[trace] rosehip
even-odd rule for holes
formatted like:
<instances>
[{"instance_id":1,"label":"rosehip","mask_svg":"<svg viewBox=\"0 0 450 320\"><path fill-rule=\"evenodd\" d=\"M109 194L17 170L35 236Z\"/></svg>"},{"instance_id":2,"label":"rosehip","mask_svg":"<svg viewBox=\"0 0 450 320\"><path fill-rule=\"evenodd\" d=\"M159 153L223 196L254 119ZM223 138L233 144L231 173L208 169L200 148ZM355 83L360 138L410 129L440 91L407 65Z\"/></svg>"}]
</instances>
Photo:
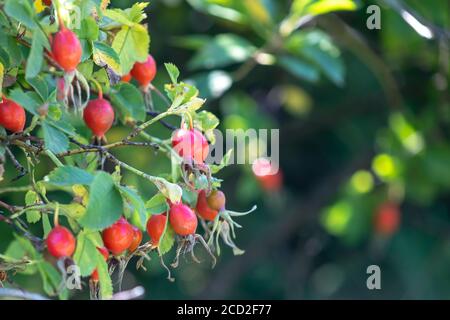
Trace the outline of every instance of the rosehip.
<instances>
[{"instance_id":1,"label":"rosehip","mask_svg":"<svg viewBox=\"0 0 450 320\"><path fill-rule=\"evenodd\" d=\"M26 119L25 110L20 105L9 99L3 98L3 100L0 104L0 125L11 132L15 133L23 131L25 125Z\"/></svg>"},{"instance_id":2,"label":"rosehip","mask_svg":"<svg viewBox=\"0 0 450 320\"><path fill-rule=\"evenodd\" d=\"M122 217L116 222L111 226L102 231L102 235L103 241L106 248L114 254L118 255L128 249L133 241L134 232L132 227L125 218Z\"/></svg>"},{"instance_id":3,"label":"rosehip","mask_svg":"<svg viewBox=\"0 0 450 320\"><path fill-rule=\"evenodd\" d=\"M215 210L211 208L208 204L205 190L201 190L198 195L197 205L196 206L196 210L200 217L204 219L209 221L213 221L216 217L218 213L218 210Z\"/></svg>"},{"instance_id":4,"label":"rosehip","mask_svg":"<svg viewBox=\"0 0 450 320\"><path fill-rule=\"evenodd\" d=\"M385 202L376 211L374 224L375 226L375 231L380 234L388 236L394 234L398 230L400 223L400 211L398 205L394 203L389 202Z\"/></svg>"},{"instance_id":5,"label":"rosehip","mask_svg":"<svg viewBox=\"0 0 450 320\"><path fill-rule=\"evenodd\" d=\"M203 163L208 156L209 148L208 142L201 132L196 129L186 130L188 129L179 129L173 132L172 139L172 146L177 153L182 157L192 160L197 163Z\"/></svg>"},{"instance_id":6,"label":"rosehip","mask_svg":"<svg viewBox=\"0 0 450 320\"><path fill-rule=\"evenodd\" d=\"M194 213L191 208L181 203L173 204L170 209L169 216L169 220L172 227L175 232L179 235L184 236L194 234L196 230L198 222L197 216Z\"/></svg>"},{"instance_id":7,"label":"rosehip","mask_svg":"<svg viewBox=\"0 0 450 320\"><path fill-rule=\"evenodd\" d=\"M165 214L160 214L156 215L152 215L150 219L147 221L146 230L152 241L152 244L156 246L159 244L159 241L164 231L167 219L167 218Z\"/></svg>"},{"instance_id":8,"label":"rosehip","mask_svg":"<svg viewBox=\"0 0 450 320\"><path fill-rule=\"evenodd\" d=\"M75 70L81 60L82 52L82 48L79 40L75 33L68 29L62 26L60 31L55 34L52 41L52 57L65 71L69 72Z\"/></svg>"},{"instance_id":9,"label":"rosehip","mask_svg":"<svg viewBox=\"0 0 450 320\"><path fill-rule=\"evenodd\" d=\"M138 62L135 63L131 71L131 75L137 80L142 87L147 87L150 83L155 77L157 71L156 67L156 63L153 57L149 54L147 59L146 61L142 63Z\"/></svg>"},{"instance_id":10,"label":"rosehip","mask_svg":"<svg viewBox=\"0 0 450 320\"><path fill-rule=\"evenodd\" d=\"M98 98L89 102L87 106L84 110L84 120L86 124L98 138L102 138L105 134L111 127L113 123L114 119L114 110L108 101L102 98Z\"/></svg>"},{"instance_id":11,"label":"rosehip","mask_svg":"<svg viewBox=\"0 0 450 320\"><path fill-rule=\"evenodd\" d=\"M47 6L51 6L52 4L52 0L42 0L43 4Z\"/></svg>"},{"instance_id":12,"label":"rosehip","mask_svg":"<svg viewBox=\"0 0 450 320\"><path fill-rule=\"evenodd\" d=\"M211 209L219 211L225 208L226 198L223 192L219 190L213 190L207 198L207 202L210 208L213 208Z\"/></svg>"},{"instance_id":13,"label":"rosehip","mask_svg":"<svg viewBox=\"0 0 450 320\"><path fill-rule=\"evenodd\" d=\"M132 78L131 73L128 74L123 76L122 75L121 80L123 82L130 82Z\"/></svg>"},{"instance_id":14,"label":"rosehip","mask_svg":"<svg viewBox=\"0 0 450 320\"><path fill-rule=\"evenodd\" d=\"M98 251L103 255L105 261L107 261L109 254L108 250L104 247L97 247ZM92 273L91 275L91 279L94 281L98 281L99 279L98 272L96 268Z\"/></svg>"},{"instance_id":15,"label":"rosehip","mask_svg":"<svg viewBox=\"0 0 450 320\"><path fill-rule=\"evenodd\" d=\"M133 232L133 240L129 248L128 249L129 252L133 252L137 249L141 242L143 237L141 230L135 226L132 226Z\"/></svg>"},{"instance_id":16,"label":"rosehip","mask_svg":"<svg viewBox=\"0 0 450 320\"><path fill-rule=\"evenodd\" d=\"M61 226L57 226L51 230L46 239L46 242L49 253L56 258L66 257L70 257L73 253L75 249L76 241L73 235L67 228Z\"/></svg>"},{"instance_id":17,"label":"rosehip","mask_svg":"<svg viewBox=\"0 0 450 320\"><path fill-rule=\"evenodd\" d=\"M283 175L281 169L275 170L275 169L268 159L263 158L259 158L254 161L252 165L252 169L255 176L258 181L264 190L271 192L279 191L283 184Z\"/></svg>"}]
</instances>

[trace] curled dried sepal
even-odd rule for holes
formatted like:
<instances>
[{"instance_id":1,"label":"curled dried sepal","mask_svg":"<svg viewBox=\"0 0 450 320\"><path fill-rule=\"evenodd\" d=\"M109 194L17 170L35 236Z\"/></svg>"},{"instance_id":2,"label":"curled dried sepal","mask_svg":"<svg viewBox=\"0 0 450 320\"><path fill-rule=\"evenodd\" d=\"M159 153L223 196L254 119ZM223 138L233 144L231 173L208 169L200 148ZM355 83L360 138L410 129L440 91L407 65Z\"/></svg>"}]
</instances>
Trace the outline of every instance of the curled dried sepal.
<instances>
[{"instance_id":1,"label":"curled dried sepal","mask_svg":"<svg viewBox=\"0 0 450 320\"><path fill-rule=\"evenodd\" d=\"M219 213L213 221L208 223L202 220L202 224L205 230L205 236L208 241L208 245L211 249L213 251L220 255L220 249L219 238L222 238L225 244L233 249L233 255L240 255L244 253L244 251L237 247L232 239L236 237L234 227L241 228L242 226L234 221L232 217L244 216L256 210L256 205L249 210L245 212L240 212L232 211L225 209L219 211Z\"/></svg>"},{"instance_id":2,"label":"curled dried sepal","mask_svg":"<svg viewBox=\"0 0 450 320\"><path fill-rule=\"evenodd\" d=\"M204 247L206 251L210 256L212 260L212 268L214 268L216 264L217 260L210 248L202 236L198 234L194 234L182 237L178 237L178 244L175 257L173 263L170 265L174 268L177 268L179 264L179 258L181 254L184 255L190 253L192 260L197 263L201 263L200 262L195 255L194 249L196 244L199 243Z\"/></svg>"}]
</instances>

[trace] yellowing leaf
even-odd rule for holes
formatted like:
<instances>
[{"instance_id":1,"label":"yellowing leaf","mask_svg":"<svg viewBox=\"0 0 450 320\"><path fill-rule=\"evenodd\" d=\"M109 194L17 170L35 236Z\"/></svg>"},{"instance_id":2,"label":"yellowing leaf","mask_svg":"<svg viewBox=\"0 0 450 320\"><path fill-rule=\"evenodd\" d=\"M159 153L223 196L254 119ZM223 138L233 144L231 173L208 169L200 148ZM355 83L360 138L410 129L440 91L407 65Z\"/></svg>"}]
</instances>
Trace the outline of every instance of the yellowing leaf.
<instances>
[{"instance_id":1,"label":"yellowing leaf","mask_svg":"<svg viewBox=\"0 0 450 320\"><path fill-rule=\"evenodd\" d=\"M147 59L150 42L150 37L145 27L136 23L132 27L125 25L122 28L117 34L113 41L112 47L119 57L122 71L120 74L127 74L131 69L135 62L142 62Z\"/></svg>"},{"instance_id":2,"label":"yellowing leaf","mask_svg":"<svg viewBox=\"0 0 450 320\"><path fill-rule=\"evenodd\" d=\"M42 0L35 0L34 2L34 6L36 13L40 13L45 10L45 7L47 7L43 4Z\"/></svg>"}]
</instances>

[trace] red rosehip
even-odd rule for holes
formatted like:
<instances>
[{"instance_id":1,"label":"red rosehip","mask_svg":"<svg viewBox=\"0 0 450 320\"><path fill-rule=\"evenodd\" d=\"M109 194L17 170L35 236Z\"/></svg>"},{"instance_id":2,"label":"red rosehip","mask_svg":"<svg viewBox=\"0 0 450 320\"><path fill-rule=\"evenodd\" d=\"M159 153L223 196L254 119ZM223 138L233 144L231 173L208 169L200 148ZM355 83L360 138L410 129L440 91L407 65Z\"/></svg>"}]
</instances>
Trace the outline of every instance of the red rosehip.
<instances>
[{"instance_id":1,"label":"red rosehip","mask_svg":"<svg viewBox=\"0 0 450 320\"><path fill-rule=\"evenodd\" d=\"M181 203L173 204L170 209L169 216L169 220L172 227L175 232L179 235L184 236L194 234L196 230L198 222L197 216L194 213L191 208Z\"/></svg>"},{"instance_id":2,"label":"red rosehip","mask_svg":"<svg viewBox=\"0 0 450 320\"><path fill-rule=\"evenodd\" d=\"M47 6L51 6L52 4L52 0L42 0L43 4Z\"/></svg>"},{"instance_id":3,"label":"red rosehip","mask_svg":"<svg viewBox=\"0 0 450 320\"><path fill-rule=\"evenodd\" d=\"M15 133L23 131L25 124L26 120L26 116L25 111L20 105L9 99L3 98L3 100L0 104L0 125L11 132Z\"/></svg>"},{"instance_id":4,"label":"red rosehip","mask_svg":"<svg viewBox=\"0 0 450 320\"><path fill-rule=\"evenodd\" d=\"M113 123L114 119L114 110L108 101L102 98L98 98L90 101L87 106L84 110L84 120L86 124L91 130L95 136L100 138L104 137L105 133L110 129Z\"/></svg>"},{"instance_id":5,"label":"red rosehip","mask_svg":"<svg viewBox=\"0 0 450 320\"><path fill-rule=\"evenodd\" d=\"M62 26L60 31L59 31L53 36L52 43L52 53L51 55L61 68L68 72L75 70L81 60L82 52L82 48L79 40L76 34L70 30Z\"/></svg>"},{"instance_id":6,"label":"red rosehip","mask_svg":"<svg viewBox=\"0 0 450 320\"><path fill-rule=\"evenodd\" d=\"M258 181L263 189L269 192L275 192L280 190L283 184L283 175L281 169L275 170L274 166L270 162L268 159L263 158L259 158L254 161L252 165L252 169L255 176Z\"/></svg>"},{"instance_id":7,"label":"red rosehip","mask_svg":"<svg viewBox=\"0 0 450 320\"><path fill-rule=\"evenodd\" d=\"M200 217L204 219L209 221L213 221L216 217L218 213L218 210L215 210L211 208L208 204L205 190L201 190L198 195L197 205L196 206L196 210Z\"/></svg>"},{"instance_id":8,"label":"red rosehip","mask_svg":"<svg viewBox=\"0 0 450 320\"><path fill-rule=\"evenodd\" d=\"M46 242L49 253L56 258L66 257L70 257L73 253L75 249L76 241L73 235L67 228L61 226L57 226L51 230L46 239Z\"/></svg>"},{"instance_id":9,"label":"red rosehip","mask_svg":"<svg viewBox=\"0 0 450 320\"><path fill-rule=\"evenodd\" d=\"M162 235L164 231L167 219L166 215L164 214L160 214L156 215L152 215L150 219L147 222L146 228L147 232L151 239L154 246L157 246Z\"/></svg>"},{"instance_id":10,"label":"red rosehip","mask_svg":"<svg viewBox=\"0 0 450 320\"><path fill-rule=\"evenodd\" d=\"M155 78L157 70L156 63L153 57L149 54L147 59L146 61L142 63L138 62L135 63L130 73L139 83L142 87L147 87L150 82Z\"/></svg>"},{"instance_id":11,"label":"red rosehip","mask_svg":"<svg viewBox=\"0 0 450 320\"><path fill-rule=\"evenodd\" d=\"M98 251L103 255L105 261L107 261L109 254L108 250L104 247L97 247ZM94 281L98 281L99 279L98 272L96 268L92 273L91 275L91 279Z\"/></svg>"},{"instance_id":12,"label":"red rosehip","mask_svg":"<svg viewBox=\"0 0 450 320\"><path fill-rule=\"evenodd\" d=\"M201 132L196 129L186 130L188 129L179 129L175 130L172 136L172 146L177 153L182 157L192 160L197 163L203 163L207 157L209 152L209 147L208 142Z\"/></svg>"},{"instance_id":13,"label":"red rosehip","mask_svg":"<svg viewBox=\"0 0 450 320\"><path fill-rule=\"evenodd\" d=\"M131 81L132 77L131 73L128 74L121 77L121 79L122 82L127 82L127 83Z\"/></svg>"},{"instance_id":14,"label":"red rosehip","mask_svg":"<svg viewBox=\"0 0 450 320\"><path fill-rule=\"evenodd\" d=\"M133 252L137 249L141 242L142 241L143 235L140 229L135 226L132 226L133 232L133 240L129 248L128 249L129 252Z\"/></svg>"},{"instance_id":15,"label":"red rosehip","mask_svg":"<svg viewBox=\"0 0 450 320\"><path fill-rule=\"evenodd\" d=\"M122 217L116 222L111 226L102 231L102 235L103 241L106 248L114 254L118 255L128 249L133 241L134 232L132 227L125 218Z\"/></svg>"},{"instance_id":16,"label":"red rosehip","mask_svg":"<svg viewBox=\"0 0 450 320\"><path fill-rule=\"evenodd\" d=\"M377 208L374 221L375 231L378 233L387 236L394 234L398 229L400 224L401 216L400 210L397 204L390 202L386 202Z\"/></svg>"},{"instance_id":17,"label":"red rosehip","mask_svg":"<svg viewBox=\"0 0 450 320\"><path fill-rule=\"evenodd\" d=\"M211 209L219 211L225 208L226 199L225 195L222 191L218 190L213 190L207 198L207 203Z\"/></svg>"}]
</instances>

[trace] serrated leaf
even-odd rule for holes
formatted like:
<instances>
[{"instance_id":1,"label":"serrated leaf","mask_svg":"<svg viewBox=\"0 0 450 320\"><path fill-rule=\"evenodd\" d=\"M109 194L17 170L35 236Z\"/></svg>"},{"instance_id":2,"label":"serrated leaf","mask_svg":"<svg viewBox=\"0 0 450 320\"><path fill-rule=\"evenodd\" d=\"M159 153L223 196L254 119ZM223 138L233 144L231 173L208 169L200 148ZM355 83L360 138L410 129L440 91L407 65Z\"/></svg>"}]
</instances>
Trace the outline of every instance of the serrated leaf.
<instances>
[{"instance_id":1,"label":"serrated leaf","mask_svg":"<svg viewBox=\"0 0 450 320\"><path fill-rule=\"evenodd\" d=\"M90 186L89 200L86 212L79 222L85 227L94 230L98 230L103 229L111 225L120 218L123 210L123 203L122 198L119 192L116 188L115 184L111 176L104 172L98 172L95 176ZM108 198L108 202L104 200Z\"/></svg>"},{"instance_id":2,"label":"serrated leaf","mask_svg":"<svg viewBox=\"0 0 450 320\"><path fill-rule=\"evenodd\" d=\"M94 270L97 264L97 260L96 257L97 253L97 249L95 245L87 235L85 231L81 231L77 237L77 244L75 252L73 256L74 261L79 268L80 268L80 272L81 276L89 276Z\"/></svg>"},{"instance_id":3,"label":"serrated leaf","mask_svg":"<svg viewBox=\"0 0 450 320\"><path fill-rule=\"evenodd\" d=\"M69 140L67 136L62 132L46 122L42 122L42 127L44 135L44 139L45 147L54 153L61 153L67 151L69 147Z\"/></svg>"},{"instance_id":4,"label":"serrated leaf","mask_svg":"<svg viewBox=\"0 0 450 320\"><path fill-rule=\"evenodd\" d=\"M111 46L117 53L120 59L121 69L120 74L128 74L135 62L144 62L148 56L150 41L150 37L145 27L139 24L135 24L131 26L124 25L116 35Z\"/></svg>"},{"instance_id":5,"label":"serrated leaf","mask_svg":"<svg viewBox=\"0 0 450 320\"><path fill-rule=\"evenodd\" d=\"M165 66L171 80L173 84L176 84L178 82L178 78L180 74L180 72L178 68L174 64L170 63L165 63Z\"/></svg>"},{"instance_id":6,"label":"serrated leaf","mask_svg":"<svg viewBox=\"0 0 450 320\"><path fill-rule=\"evenodd\" d=\"M89 185L94 181L94 176L88 172L82 169L76 167L70 166L65 166L63 167L59 167L54 170L46 177L45 181L53 185L60 186L71 186L76 184L85 185Z\"/></svg>"},{"instance_id":7,"label":"serrated leaf","mask_svg":"<svg viewBox=\"0 0 450 320\"><path fill-rule=\"evenodd\" d=\"M20 22L30 29L36 29L36 23L34 19L34 9L31 5L29 1L25 0L7 0L4 9L8 16L11 17Z\"/></svg>"},{"instance_id":8,"label":"serrated leaf","mask_svg":"<svg viewBox=\"0 0 450 320\"><path fill-rule=\"evenodd\" d=\"M20 89L18 88L17 88L12 90L9 94L9 98L19 104L26 110L34 115L38 115L37 110L39 107L39 103L34 99L33 99L31 95L27 94Z\"/></svg>"},{"instance_id":9,"label":"serrated leaf","mask_svg":"<svg viewBox=\"0 0 450 320\"><path fill-rule=\"evenodd\" d=\"M108 66L116 73L120 74L121 70L120 65L120 59L116 51L109 46L96 40L93 44L93 59L96 64L101 67Z\"/></svg>"},{"instance_id":10,"label":"serrated leaf","mask_svg":"<svg viewBox=\"0 0 450 320\"><path fill-rule=\"evenodd\" d=\"M144 230L146 225L147 219L147 213L145 205L142 199L137 192L129 187L124 186L120 186L118 187L125 201L129 202L133 207L136 212L138 213L139 219L139 224L140 229Z\"/></svg>"},{"instance_id":11,"label":"serrated leaf","mask_svg":"<svg viewBox=\"0 0 450 320\"><path fill-rule=\"evenodd\" d=\"M49 96L49 92L47 83L41 76L37 76L32 78L27 78L27 82L33 87L38 94L44 103L47 100Z\"/></svg>"},{"instance_id":12,"label":"serrated leaf","mask_svg":"<svg viewBox=\"0 0 450 320\"><path fill-rule=\"evenodd\" d=\"M98 39L99 35L99 28L98 24L93 17L89 16L81 21L81 28L79 33L79 37L82 39L86 39L92 41L94 41Z\"/></svg>"},{"instance_id":13,"label":"serrated leaf","mask_svg":"<svg viewBox=\"0 0 450 320\"><path fill-rule=\"evenodd\" d=\"M195 125L199 130L204 131L212 130L216 128L219 124L220 123L218 118L212 113L208 111L202 111L198 113L197 113L194 120Z\"/></svg>"},{"instance_id":14,"label":"serrated leaf","mask_svg":"<svg viewBox=\"0 0 450 320\"><path fill-rule=\"evenodd\" d=\"M31 48L27 61L26 70L26 78L32 78L36 77L39 73L42 67L44 54L43 53L45 47L48 47L48 41L45 34L39 29L36 29L33 35L32 41Z\"/></svg>"},{"instance_id":15,"label":"serrated leaf","mask_svg":"<svg viewBox=\"0 0 450 320\"><path fill-rule=\"evenodd\" d=\"M145 203L145 206L148 212L152 214L160 214L168 211L169 208L166 197L162 194L158 193Z\"/></svg>"},{"instance_id":16,"label":"serrated leaf","mask_svg":"<svg viewBox=\"0 0 450 320\"><path fill-rule=\"evenodd\" d=\"M169 223L168 224L169 219L166 219L166 227L164 232L161 236L158 246L158 252L160 256L164 255L165 254L170 251L170 250L173 246L175 242L175 233Z\"/></svg>"},{"instance_id":17,"label":"serrated leaf","mask_svg":"<svg viewBox=\"0 0 450 320\"><path fill-rule=\"evenodd\" d=\"M122 83L114 88L110 95L112 104L119 109L120 116L121 120L125 123L128 118L131 118L138 121L145 121L146 115L144 100L140 91L134 86L130 84L126 83Z\"/></svg>"},{"instance_id":18,"label":"serrated leaf","mask_svg":"<svg viewBox=\"0 0 450 320\"><path fill-rule=\"evenodd\" d=\"M97 266L97 270L99 277L100 291L100 295L101 299L106 300L111 298L113 294L113 289L112 282L111 278L109 274L108 266L102 254L97 250L96 251Z\"/></svg>"}]
</instances>

